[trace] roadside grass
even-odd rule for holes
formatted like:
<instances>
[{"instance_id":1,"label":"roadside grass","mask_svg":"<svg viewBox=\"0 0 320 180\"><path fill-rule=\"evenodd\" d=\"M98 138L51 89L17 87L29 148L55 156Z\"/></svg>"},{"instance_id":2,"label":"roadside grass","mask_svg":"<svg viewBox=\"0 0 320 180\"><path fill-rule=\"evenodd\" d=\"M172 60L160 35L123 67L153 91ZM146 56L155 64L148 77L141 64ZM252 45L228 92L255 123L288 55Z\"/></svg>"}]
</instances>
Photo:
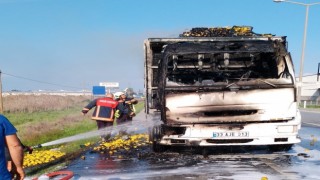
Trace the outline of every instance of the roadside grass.
<instances>
[{"instance_id":1,"label":"roadside grass","mask_svg":"<svg viewBox=\"0 0 320 180\"><path fill-rule=\"evenodd\" d=\"M306 108L309 109L307 108L316 109L320 110L320 105L307 105Z\"/></svg>"},{"instance_id":2,"label":"roadside grass","mask_svg":"<svg viewBox=\"0 0 320 180\"><path fill-rule=\"evenodd\" d=\"M136 115L137 114L142 110L144 109L144 101L139 101L139 103L135 105L134 106L136 111Z\"/></svg>"},{"instance_id":3,"label":"roadside grass","mask_svg":"<svg viewBox=\"0 0 320 180\"><path fill-rule=\"evenodd\" d=\"M46 142L81 133L86 132L92 130L96 128L96 123L88 117L81 114L81 107L77 106L75 107L59 111L43 111L39 112L27 113L22 112L10 114L5 114L12 123L14 124L18 131L18 135L22 142L26 145L30 145L41 144Z\"/></svg>"},{"instance_id":4,"label":"roadside grass","mask_svg":"<svg viewBox=\"0 0 320 180\"><path fill-rule=\"evenodd\" d=\"M305 110L316 111L320 111L320 105L306 105L305 109L303 105L300 105L299 108L301 110Z\"/></svg>"},{"instance_id":5,"label":"roadside grass","mask_svg":"<svg viewBox=\"0 0 320 180\"><path fill-rule=\"evenodd\" d=\"M21 131L20 130L19 136L22 142L27 145L32 145L41 144L66 137L72 136L78 134L90 131L96 129L96 123L93 121L89 119L85 119L82 121L73 123L71 122L66 121L65 123L54 123L56 124L46 128L41 128L40 130L36 130L40 128L38 127L31 127L32 131L31 132L27 130Z\"/></svg>"},{"instance_id":6,"label":"roadside grass","mask_svg":"<svg viewBox=\"0 0 320 180\"><path fill-rule=\"evenodd\" d=\"M37 123L45 121L53 121L57 119L61 118L70 114L77 113L81 114L81 108L83 107L79 106L76 105L72 107L67 109L59 110L50 110L44 111L30 112L32 113L26 112L4 113L7 118L17 127L17 126L22 125L28 123L30 124Z\"/></svg>"},{"instance_id":7,"label":"roadside grass","mask_svg":"<svg viewBox=\"0 0 320 180\"><path fill-rule=\"evenodd\" d=\"M59 110L63 110L72 107L77 104L84 104L82 103L87 102L93 97L86 95L82 95L78 96L72 95L67 96L61 95L51 95L47 94L37 95L29 94L31 95L9 95L4 97L3 100L4 112L12 113L21 112L28 112L28 113L44 111Z\"/></svg>"}]
</instances>

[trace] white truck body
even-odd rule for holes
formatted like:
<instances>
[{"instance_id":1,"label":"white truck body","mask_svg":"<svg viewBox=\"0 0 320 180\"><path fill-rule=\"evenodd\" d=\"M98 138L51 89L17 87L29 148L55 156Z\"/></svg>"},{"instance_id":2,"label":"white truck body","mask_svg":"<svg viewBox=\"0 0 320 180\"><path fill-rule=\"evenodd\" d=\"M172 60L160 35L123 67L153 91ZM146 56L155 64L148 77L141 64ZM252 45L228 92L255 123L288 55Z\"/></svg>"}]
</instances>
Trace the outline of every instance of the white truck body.
<instances>
[{"instance_id":1,"label":"white truck body","mask_svg":"<svg viewBox=\"0 0 320 180\"><path fill-rule=\"evenodd\" d=\"M299 143L298 131L301 126L301 117L297 106L296 85L294 74L294 69L290 54L287 50L287 43L285 37L266 36L254 34L248 30L249 34L241 35L234 33L221 37L190 37L168 38L150 38L144 41L145 53L145 81L146 97L145 110L147 114L160 113L162 125L154 127L151 136L155 151L160 151L163 146L218 146L273 145L290 148L294 144Z\"/></svg>"}]
</instances>

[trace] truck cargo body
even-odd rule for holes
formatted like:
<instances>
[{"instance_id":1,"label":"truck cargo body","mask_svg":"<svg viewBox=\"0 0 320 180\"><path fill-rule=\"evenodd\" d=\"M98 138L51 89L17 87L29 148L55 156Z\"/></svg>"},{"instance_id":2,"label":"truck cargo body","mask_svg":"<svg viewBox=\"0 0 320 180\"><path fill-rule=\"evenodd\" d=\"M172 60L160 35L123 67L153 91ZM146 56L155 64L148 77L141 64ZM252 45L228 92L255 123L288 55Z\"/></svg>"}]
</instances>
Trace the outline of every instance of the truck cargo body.
<instances>
[{"instance_id":1,"label":"truck cargo body","mask_svg":"<svg viewBox=\"0 0 320 180\"><path fill-rule=\"evenodd\" d=\"M262 145L283 145L287 147L300 142L298 135L301 122L300 114L297 107L296 84L294 76L294 69L290 54L287 50L286 37L190 37L168 38L150 38L145 41L145 78L146 100L145 109L146 113L160 112L162 125L154 127L151 135L154 145L154 151L163 146L215 146Z\"/></svg>"}]
</instances>

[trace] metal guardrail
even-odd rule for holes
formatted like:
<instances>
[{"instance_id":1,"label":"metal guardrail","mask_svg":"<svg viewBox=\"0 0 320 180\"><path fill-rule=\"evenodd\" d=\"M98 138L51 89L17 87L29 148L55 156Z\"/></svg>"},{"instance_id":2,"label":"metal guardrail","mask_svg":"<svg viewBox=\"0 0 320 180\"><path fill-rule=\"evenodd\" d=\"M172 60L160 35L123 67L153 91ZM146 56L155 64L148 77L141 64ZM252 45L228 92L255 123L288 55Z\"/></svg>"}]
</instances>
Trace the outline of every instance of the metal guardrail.
<instances>
[{"instance_id":1,"label":"metal guardrail","mask_svg":"<svg viewBox=\"0 0 320 180\"><path fill-rule=\"evenodd\" d=\"M303 102L302 100L300 107L305 108L319 108L320 111L320 101L304 100Z\"/></svg>"}]
</instances>

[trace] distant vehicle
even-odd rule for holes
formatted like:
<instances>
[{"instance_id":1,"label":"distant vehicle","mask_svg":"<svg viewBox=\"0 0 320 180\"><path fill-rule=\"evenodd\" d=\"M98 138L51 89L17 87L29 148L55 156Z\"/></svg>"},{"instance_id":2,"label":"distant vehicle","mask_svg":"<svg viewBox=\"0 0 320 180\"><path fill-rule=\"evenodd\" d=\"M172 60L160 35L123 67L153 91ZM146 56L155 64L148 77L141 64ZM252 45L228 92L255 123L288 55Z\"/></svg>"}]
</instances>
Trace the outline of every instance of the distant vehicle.
<instances>
[{"instance_id":1,"label":"distant vehicle","mask_svg":"<svg viewBox=\"0 0 320 180\"><path fill-rule=\"evenodd\" d=\"M289 149L292 145L300 142L298 131L301 126L301 118L297 102L297 89L294 74L294 69L290 53L287 50L286 36L276 36L269 34L258 34L253 32L251 26L235 26L231 28L195 28L182 34L177 38L150 38L144 41L145 53L145 88L146 92L145 109L147 114L160 114L163 124L154 127L150 135L153 142L153 151L162 151L168 146L256 146L267 145L271 147Z\"/></svg>"}]
</instances>

